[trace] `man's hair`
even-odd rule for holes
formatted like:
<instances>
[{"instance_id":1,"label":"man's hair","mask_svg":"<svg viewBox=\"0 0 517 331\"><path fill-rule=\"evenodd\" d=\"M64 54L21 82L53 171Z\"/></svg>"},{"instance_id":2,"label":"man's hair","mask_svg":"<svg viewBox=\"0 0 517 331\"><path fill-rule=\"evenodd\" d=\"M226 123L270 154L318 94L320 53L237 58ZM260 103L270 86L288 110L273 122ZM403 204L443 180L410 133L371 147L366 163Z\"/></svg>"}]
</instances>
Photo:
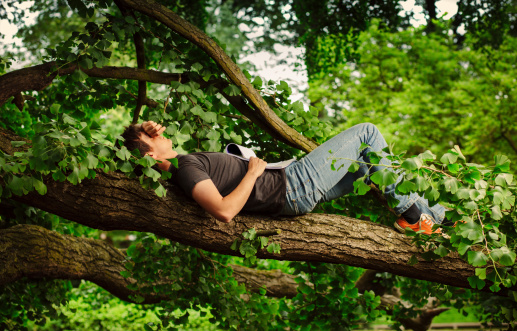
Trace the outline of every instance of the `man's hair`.
<instances>
[{"instance_id":1,"label":"man's hair","mask_svg":"<svg viewBox=\"0 0 517 331\"><path fill-rule=\"evenodd\" d=\"M124 146L130 151L137 149L139 150L141 156L143 156L147 153L151 151L151 146L144 142L141 138L141 134L146 134L141 125L132 124L125 128L125 129L121 136L124 138Z\"/></svg>"}]
</instances>

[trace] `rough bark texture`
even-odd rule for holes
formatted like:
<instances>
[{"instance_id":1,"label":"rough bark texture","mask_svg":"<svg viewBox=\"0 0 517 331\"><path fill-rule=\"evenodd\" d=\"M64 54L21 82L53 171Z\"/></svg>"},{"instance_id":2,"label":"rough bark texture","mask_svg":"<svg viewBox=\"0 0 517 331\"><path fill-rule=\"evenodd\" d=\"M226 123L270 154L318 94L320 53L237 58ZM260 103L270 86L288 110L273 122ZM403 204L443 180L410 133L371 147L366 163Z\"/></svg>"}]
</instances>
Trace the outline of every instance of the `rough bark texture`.
<instances>
[{"instance_id":1,"label":"rough bark texture","mask_svg":"<svg viewBox=\"0 0 517 331\"><path fill-rule=\"evenodd\" d=\"M85 180L79 185L46 179L47 194L42 196L34 192L14 199L90 227L107 230L116 229L151 232L178 242L221 254L236 255L230 248L233 241L249 228L260 230L281 230L280 234L271 238L282 246L280 254L269 253L265 250L259 252L258 257L284 260L338 263L394 273L403 276L427 280L460 287L470 288L467 278L474 274L474 268L454 254L436 261L428 262L419 257L419 263L412 266L407 264L412 255L418 255L419 251L409 238L389 227L336 215L320 214L310 214L294 217L270 217L262 215L239 215L229 224L218 222L173 185L163 183L168 190L167 197L160 198L152 191L142 188L138 180L130 179L120 173L104 173L99 171L94 180ZM0 149L11 147L9 140L17 138L0 128Z\"/></svg>"},{"instance_id":2,"label":"rough bark texture","mask_svg":"<svg viewBox=\"0 0 517 331\"><path fill-rule=\"evenodd\" d=\"M178 242L214 252L232 255L237 253L229 248L232 243L244 231L253 227L259 230L281 229L281 234L272 238L281 245L281 254L272 254L264 250L259 252L258 257L286 260L339 263L387 272L462 287L470 287L466 278L474 274L474 269L454 254L438 261L428 262L422 259L415 265L411 266L407 264L410 257L419 253L417 248L411 243L410 239L388 227L335 215L319 214L311 214L295 217L281 217L275 218L258 215L238 215L235 220L228 224L218 222L182 193L177 187L165 184L168 189L167 198L159 198L151 191L143 189L137 180L128 179L125 175L116 173L107 174L99 172L96 178L75 186L67 182L46 181L48 192L44 197L34 193L15 199L20 201L90 227L108 230L118 229L151 232Z\"/></svg>"},{"instance_id":3,"label":"rough bark texture","mask_svg":"<svg viewBox=\"0 0 517 331\"><path fill-rule=\"evenodd\" d=\"M115 248L105 241L88 238L82 238L62 234L34 225L18 225L9 228L0 230L0 266L0 287L25 277L33 280L48 279L84 279L95 283L121 299L126 301L133 302L132 297L138 295L142 300L139 304L150 304L169 299L168 296L128 289L127 285L136 283L134 279L122 277L120 273L127 270L124 266L125 260L124 252ZM279 270L257 270L237 265L231 265L233 272L233 277L252 291L257 291L262 288L266 288L266 295L272 297L285 298L291 298L297 295L297 284L292 275L286 274ZM433 304L420 309L418 318L400 318L401 323L407 328L418 330L427 330L434 317L449 308L436 308ZM376 273L368 270L356 284L360 292L373 289L375 293L381 297L381 305L390 312L393 306L401 302L400 297L384 293L384 290L379 291L372 287L371 277ZM174 283L174 279L162 280L168 284ZM139 283L140 289L147 285Z\"/></svg>"},{"instance_id":4,"label":"rough bark texture","mask_svg":"<svg viewBox=\"0 0 517 331\"><path fill-rule=\"evenodd\" d=\"M35 225L17 225L0 231L0 287L25 277L32 279L84 279L95 283L125 301L132 301L130 296L139 295L145 300L139 303L146 304L160 302L168 297L130 290L126 287L136 281L122 276L120 272L125 271L124 262L125 254L104 241L87 238L81 238L57 233ZM246 285L251 291L257 291L264 286L267 290L267 295L280 298L285 297L291 298L296 295L296 283L293 276L283 273L279 270L260 271L232 264L233 275L236 280ZM168 284L175 280L167 280ZM146 284L139 284L142 288Z\"/></svg>"},{"instance_id":5,"label":"rough bark texture","mask_svg":"<svg viewBox=\"0 0 517 331\"><path fill-rule=\"evenodd\" d=\"M23 277L34 279L48 278L53 279L84 279L95 283L124 300L129 301L129 295L134 294L126 288L132 282L119 274L124 270L123 266L124 254L104 241L63 235L34 225L19 225L6 229L0 230L0 275L0 286L17 280ZM157 298L148 297L147 300L151 302L158 302Z\"/></svg>"}]
</instances>

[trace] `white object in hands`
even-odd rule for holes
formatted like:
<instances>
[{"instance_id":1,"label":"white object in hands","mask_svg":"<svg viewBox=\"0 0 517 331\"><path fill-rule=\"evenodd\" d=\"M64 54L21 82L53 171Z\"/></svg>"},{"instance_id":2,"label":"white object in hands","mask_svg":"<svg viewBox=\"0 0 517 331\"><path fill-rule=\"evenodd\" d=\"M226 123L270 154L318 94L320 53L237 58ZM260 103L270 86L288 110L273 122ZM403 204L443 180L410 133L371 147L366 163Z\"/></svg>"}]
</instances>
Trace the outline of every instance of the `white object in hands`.
<instances>
[{"instance_id":1,"label":"white object in hands","mask_svg":"<svg viewBox=\"0 0 517 331\"><path fill-rule=\"evenodd\" d=\"M256 155L252 150L248 148L234 143L230 143L225 148L224 152L240 159L248 161L252 157L256 157ZM266 165L266 169L281 169L286 167L296 160L295 156L294 158L287 160L279 162L273 163L269 163Z\"/></svg>"}]
</instances>

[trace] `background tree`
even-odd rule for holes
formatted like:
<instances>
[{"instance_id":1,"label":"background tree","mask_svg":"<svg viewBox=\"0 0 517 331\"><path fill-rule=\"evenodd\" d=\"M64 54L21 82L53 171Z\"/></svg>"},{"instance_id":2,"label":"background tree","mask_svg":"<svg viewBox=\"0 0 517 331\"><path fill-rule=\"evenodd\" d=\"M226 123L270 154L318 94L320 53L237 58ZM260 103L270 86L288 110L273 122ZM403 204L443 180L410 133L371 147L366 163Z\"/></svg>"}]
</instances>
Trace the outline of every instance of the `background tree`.
<instances>
[{"instance_id":1,"label":"background tree","mask_svg":"<svg viewBox=\"0 0 517 331\"><path fill-rule=\"evenodd\" d=\"M171 174L154 170L155 160L135 154L116 143L122 125L136 119L150 119L165 123L177 149L187 151L218 151L230 141L258 147L259 155L269 160L305 153L340 130L317 117L320 110L289 102L290 88L285 82L266 82L241 71L228 55L201 31L211 29L209 15L219 4L196 2L118 0L97 2L67 1L74 14L65 11L65 2L57 1L35 8L51 33L47 18L56 17L55 26L67 27L45 39L28 37L39 29L30 26L22 30L37 65L10 72L11 60L3 57L0 96L2 124L1 147L0 262L5 266L0 272L2 325L13 330L30 324L30 319L42 325L50 315L53 325L75 325L57 315L65 310L54 305L71 300L78 308L81 295L92 308L113 298L79 279L91 281L124 300L147 305L160 319L134 313L147 322L146 328L186 324L192 311L222 328L350 328L372 321L385 314L408 327L425 329L444 306L478 305L482 319L499 323L513 320L514 309L515 214L513 177L509 171L509 159L500 155L490 167L467 163L460 149L455 147L437 161L430 151L408 159L396 153L391 158L405 175L398 188L402 192L417 191L452 208L448 218L466 222L449 231L451 238L439 237L427 245L427 239L412 233L415 242L387 227L338 215L362 216L381 223L394 218L378 200L356 197L371 189L359 178L355 185L357 195L320 207L337 215L315 214L278 220L256 215L241 215L231 225L220 225L165 181ZM368 23L372 17L393 15L398 4L390 1L383 10L330 3L316 9L342 15L343 23L351 12L359 10L358 27L342 27L316 20L298 30L301 40L309 40L306 60L309 72L328 72L351 54L359 54L367 47L362 38L377 38L383 54L395 45L404 48L414 29L395 34ZM451 55L447 34L435 29L436 35L416 37L418 43L442 47L445 59L465 56L473 63L484 55L474 51ZM309 2L289 7L277 3L268 12L296 10L290 18L313 14ZM415 60L418 84L432 78L435 69ZM373 179L381 188L395 180L383 171ZM475 74L455 69L464 80L479 84ZM309 50L323 50L333 38L339 42L335 52ZM320 65L324 55L329 54L333 68ZM374 65L365 83L379 79ZM0 14L20 23L24 15L10 16L3 10ZM488 79L480 81L489 86L505 80ZM500 45L512 56L512 43ZM455 86L457 75L450 74L450 86ZM443 142L430 146L425 141L421 146L442 148ZM488 63L511 63L502 58ZM501 107L501 114L511 108L509 104ZM482 102L472 102L476 112ZM270 28L284 29L283 22ZM280 262L274 259L307 262ZM360 97L350 100L360 105ZM416 53L426 48L419 44ZM432 283L400 276L438 282ZM246 256L243 260L230 255Z\"/></svg>"}]
</instances>

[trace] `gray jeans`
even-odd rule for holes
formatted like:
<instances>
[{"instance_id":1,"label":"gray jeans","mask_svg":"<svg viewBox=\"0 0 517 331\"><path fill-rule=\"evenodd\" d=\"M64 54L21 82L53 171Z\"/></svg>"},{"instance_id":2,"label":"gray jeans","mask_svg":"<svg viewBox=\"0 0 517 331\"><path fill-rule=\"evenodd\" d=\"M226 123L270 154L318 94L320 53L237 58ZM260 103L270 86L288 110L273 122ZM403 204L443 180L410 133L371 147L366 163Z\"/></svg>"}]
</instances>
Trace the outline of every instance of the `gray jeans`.
<instances>
[{"instance_id":1,"label":"gray jeans","mask_svg":"<svg viewBox=\"0 0 517 331\"><path fill-rule=\"evenodd\" d=\"M365 162L370 162L366 153L373 151L379 152L388 145L379 130L372 123L363 123L346 130L326 142L300 160L294 162L285 169L287 181L286 203L281 213L283 215L297 215L307 213L313 210L318 203L332 200L347 194L353 191L353 182L358 178L370 173L383 169L382 165L370 167L361 163L359 170L354 173L349 173L348 168L354 160ZM401 214L414 204L424 213L431 215L436 223L440 224L444 220L445 208L437 204L430 208L427 200L415 193L408 195L399 195L394 192L397 183L387 186L384 194L396 198L400 203L394 208L397 213ZM366 143L370 148L358 151L362 143ZM331 170L332 159L337 159L334 165L338 171ZM380 163L387 165L392 164L384 157Z\"/></svg>"}]
</instances>

